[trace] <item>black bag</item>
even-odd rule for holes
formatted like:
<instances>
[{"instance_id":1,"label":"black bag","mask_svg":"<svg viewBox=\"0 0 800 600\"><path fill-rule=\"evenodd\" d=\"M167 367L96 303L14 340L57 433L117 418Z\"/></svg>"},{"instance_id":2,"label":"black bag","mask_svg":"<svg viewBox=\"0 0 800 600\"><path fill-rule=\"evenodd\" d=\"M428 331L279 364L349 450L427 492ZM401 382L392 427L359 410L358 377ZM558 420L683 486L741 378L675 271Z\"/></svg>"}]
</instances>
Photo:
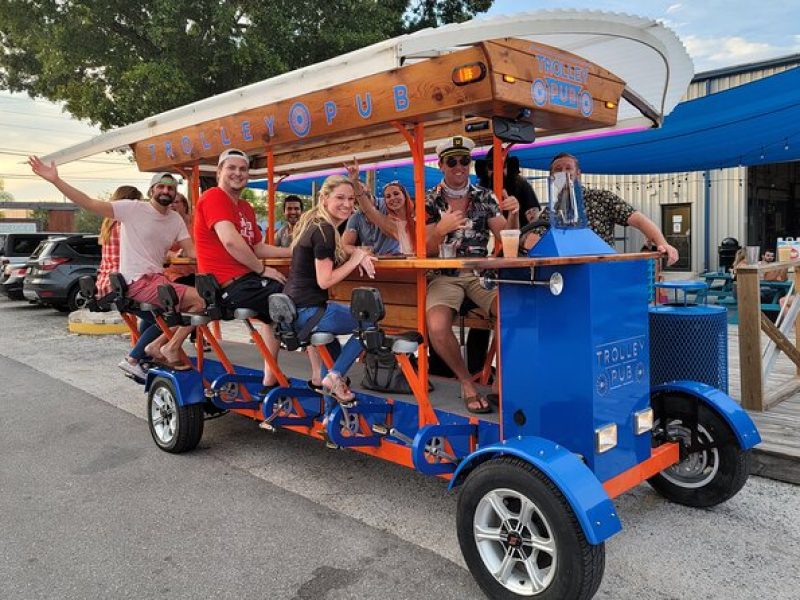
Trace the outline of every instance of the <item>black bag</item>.
<instances>
[{"instance_id":1,"label":"black bag","mask_svg":"<svg viewBox=\"0 0 800 600\"><path fill-rule=\"evenodd\" d=\"M376 391L404 394L411 394L412 390L393 352L386 347L375 351L370 351L365 354L364 365L364 376L361 383L362 387ZM410 354L409 359L413 367L417 370L417 358ZM433 390L433 385L429 382L429 390Z\"/></svg>"}]
</instances>

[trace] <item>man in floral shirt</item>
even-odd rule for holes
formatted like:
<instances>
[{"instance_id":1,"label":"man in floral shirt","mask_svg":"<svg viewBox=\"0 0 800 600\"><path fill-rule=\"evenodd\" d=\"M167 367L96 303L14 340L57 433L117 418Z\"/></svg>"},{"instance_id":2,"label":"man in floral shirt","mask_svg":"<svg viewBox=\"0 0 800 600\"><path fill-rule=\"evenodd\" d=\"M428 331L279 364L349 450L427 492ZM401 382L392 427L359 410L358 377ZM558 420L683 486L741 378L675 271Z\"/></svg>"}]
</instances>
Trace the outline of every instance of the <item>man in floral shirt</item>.
<instances>
[{"instance_id":1,"label":"man in floral shirt","mask_svg":"<svg viewBox=\"0 0 800 600\"><path fill-rule=\"evenodd\" d=\"M519 202L513 197L504 198L499 205L491 191L470 184L469 177L473 141L463 135L447 139L438 145L439 166L444 176L440 184L428 192L426 199L426 247L428 256L438 256L440 244L453 244L457 257L487 256L490 232L498 239L501 230L518 228ZM495 315L496 292L481 288L478 277L470 271L448 269L436 271L428 286L426 309L430 343L460 381L465 404L470 413L485 413L491 410L486 398L478 394L465 364L452 328L453 320L465 298L469 298L488 314ZM509 211L508 222L501 211Z\"/></svg>"},{"instance_id":2,"label":"man in floral shirt","mask_svg":"<svg viewBox=\"0 0 800 600\"><path fill-rule=\"evenodd\" d=\"M646 239L654 241L657 251L667 256L667 265L673 265L678 259L678 251L667 242L663 234L656 224L611 191L583 188L583 197L588 225L594 232L613 248L614 244L614 225L632 226L640 230ZM577 157L567 153L562 153L555 156L551 162L550 173L567 172L574 180L579 183L581 173ZM524 238L523 247L528 250L537 242L544 229L536 228ZM544 221L549 219L549 212L545 210L540 217Z\"/></svg>"}]
</instances>

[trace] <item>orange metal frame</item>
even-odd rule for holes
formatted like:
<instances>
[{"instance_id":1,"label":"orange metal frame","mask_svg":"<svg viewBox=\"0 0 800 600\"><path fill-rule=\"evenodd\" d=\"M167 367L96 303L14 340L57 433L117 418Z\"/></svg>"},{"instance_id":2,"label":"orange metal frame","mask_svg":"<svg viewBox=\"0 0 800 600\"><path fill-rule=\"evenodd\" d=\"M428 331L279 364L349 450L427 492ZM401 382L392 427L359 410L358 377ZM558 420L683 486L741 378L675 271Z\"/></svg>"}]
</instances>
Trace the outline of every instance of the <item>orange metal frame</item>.
<instances>
[{"instance_id":1,"label":"orange metal frame","mask_svg":"<svg viewBox=\"0 0 800 600\"><path fill-rule=\"evenodd\" d=\"M679 462L679 443L670 442L652 449L651 457L603 483L603 488L612 499L633 488L667 468Z\"/></svg>"}]
</instances>

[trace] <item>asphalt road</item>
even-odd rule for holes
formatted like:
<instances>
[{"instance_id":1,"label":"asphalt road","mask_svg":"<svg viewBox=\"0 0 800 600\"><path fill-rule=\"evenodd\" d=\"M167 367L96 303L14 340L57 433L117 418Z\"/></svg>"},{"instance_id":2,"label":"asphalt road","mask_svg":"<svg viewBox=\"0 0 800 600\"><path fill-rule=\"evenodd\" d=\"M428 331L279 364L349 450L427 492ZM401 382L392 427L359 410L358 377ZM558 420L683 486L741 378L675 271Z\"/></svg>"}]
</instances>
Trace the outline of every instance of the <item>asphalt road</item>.
<instances>
[{"instance_id":1,"label":"asphalt road","mask_svg":"<svg viewBox=\"0 0 800 600\"><path fill-rule=\"evenodd\" d=\"M455 494L448 494L444 482L352 452L326 450L322 444L291 433L266 434L247 419L231 416L209 422L198 450L178 457L156 450L144 421L144 395L115 368L128 343L119 336L97 338L67 334L64 315L0 297L0 573L0 598L250 597L275 599L404 598L479 598L483 597L463 565L455 534ZM753 477L737 497L709 511L670 505L644 484L616 501L625 529L606 544L606 574L597 599L800 599L797 576L800 559L800 494L795 486Z\"/></svg>"}]
</instances>

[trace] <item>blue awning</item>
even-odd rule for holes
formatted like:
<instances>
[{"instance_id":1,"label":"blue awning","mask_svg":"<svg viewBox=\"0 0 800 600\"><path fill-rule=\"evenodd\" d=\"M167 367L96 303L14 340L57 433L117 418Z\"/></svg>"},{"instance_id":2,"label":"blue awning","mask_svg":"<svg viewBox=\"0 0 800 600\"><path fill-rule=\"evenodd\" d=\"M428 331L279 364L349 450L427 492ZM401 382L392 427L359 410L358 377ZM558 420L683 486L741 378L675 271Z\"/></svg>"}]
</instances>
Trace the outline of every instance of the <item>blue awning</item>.
<instances>
[{"instance_id":1,"label":"blue awning","mask_svg":"<svg viewBox=\"0 0 800 600\"><path fill-rule=\"evenodd\" d=\"M663 127L639 132L555 143L545 138L531 146L512 148L512 154L519 158L521 167L547 170L552 157L563 151L578 156L583 172L605 174L641 174L695 171L740 166L750 166L800 160L800 68L794 68L778 74L697 99L680 103L665 120ZM393 179L399 179L409 190L413 190L413 175L411 165L378 169L378 189ZM290 179L279 184L278 190L287 193L310 195L312 181L322 182L324 177L302 179ZM426 171L426 188L431 187L441 179L440 170L428 167ZM265 182L251 182L250 187L265 189Z\"/></svg>"},{"instance_id":2,"label":"blue awning","mask_svg":"<svg viewBox=\"0 0 800 600\"><path fill-rule=\"evenodd\" d=\"M400 181L413 196L414 185L413 174L413 167L409 165L381 168L377 170L376 179L376 190L382 190L383 186L392 181ZM311 195L313 182L320 186L326 176L292 178L280 182L277 187L277 191L289 194L306 195ZM426 189L433 187L442 179L442 173L438 168L426 167L425 172L425 185ZM266 179L249 182L248 187L256 189L266 189ZM471 180L475 180L474 175Z\"/></svg>"},{"instance_id":3,"label":"blue awning","mask_svg":"<svg viewBox=\"0 0 800 600\"><path fill-rule=\"evenodd\" d=\"M513 149L512 154L518 157L522 167L547 170L552 157L560 152L568 152L579 157L582 172L605 174L642 174L693 171L740 166L748 166L800 160L800 68L793 69L724 91L681 103L666 118L662 128L621 135L554 144L545 142L522 149Z\"/></svg>"}]
</instances>

